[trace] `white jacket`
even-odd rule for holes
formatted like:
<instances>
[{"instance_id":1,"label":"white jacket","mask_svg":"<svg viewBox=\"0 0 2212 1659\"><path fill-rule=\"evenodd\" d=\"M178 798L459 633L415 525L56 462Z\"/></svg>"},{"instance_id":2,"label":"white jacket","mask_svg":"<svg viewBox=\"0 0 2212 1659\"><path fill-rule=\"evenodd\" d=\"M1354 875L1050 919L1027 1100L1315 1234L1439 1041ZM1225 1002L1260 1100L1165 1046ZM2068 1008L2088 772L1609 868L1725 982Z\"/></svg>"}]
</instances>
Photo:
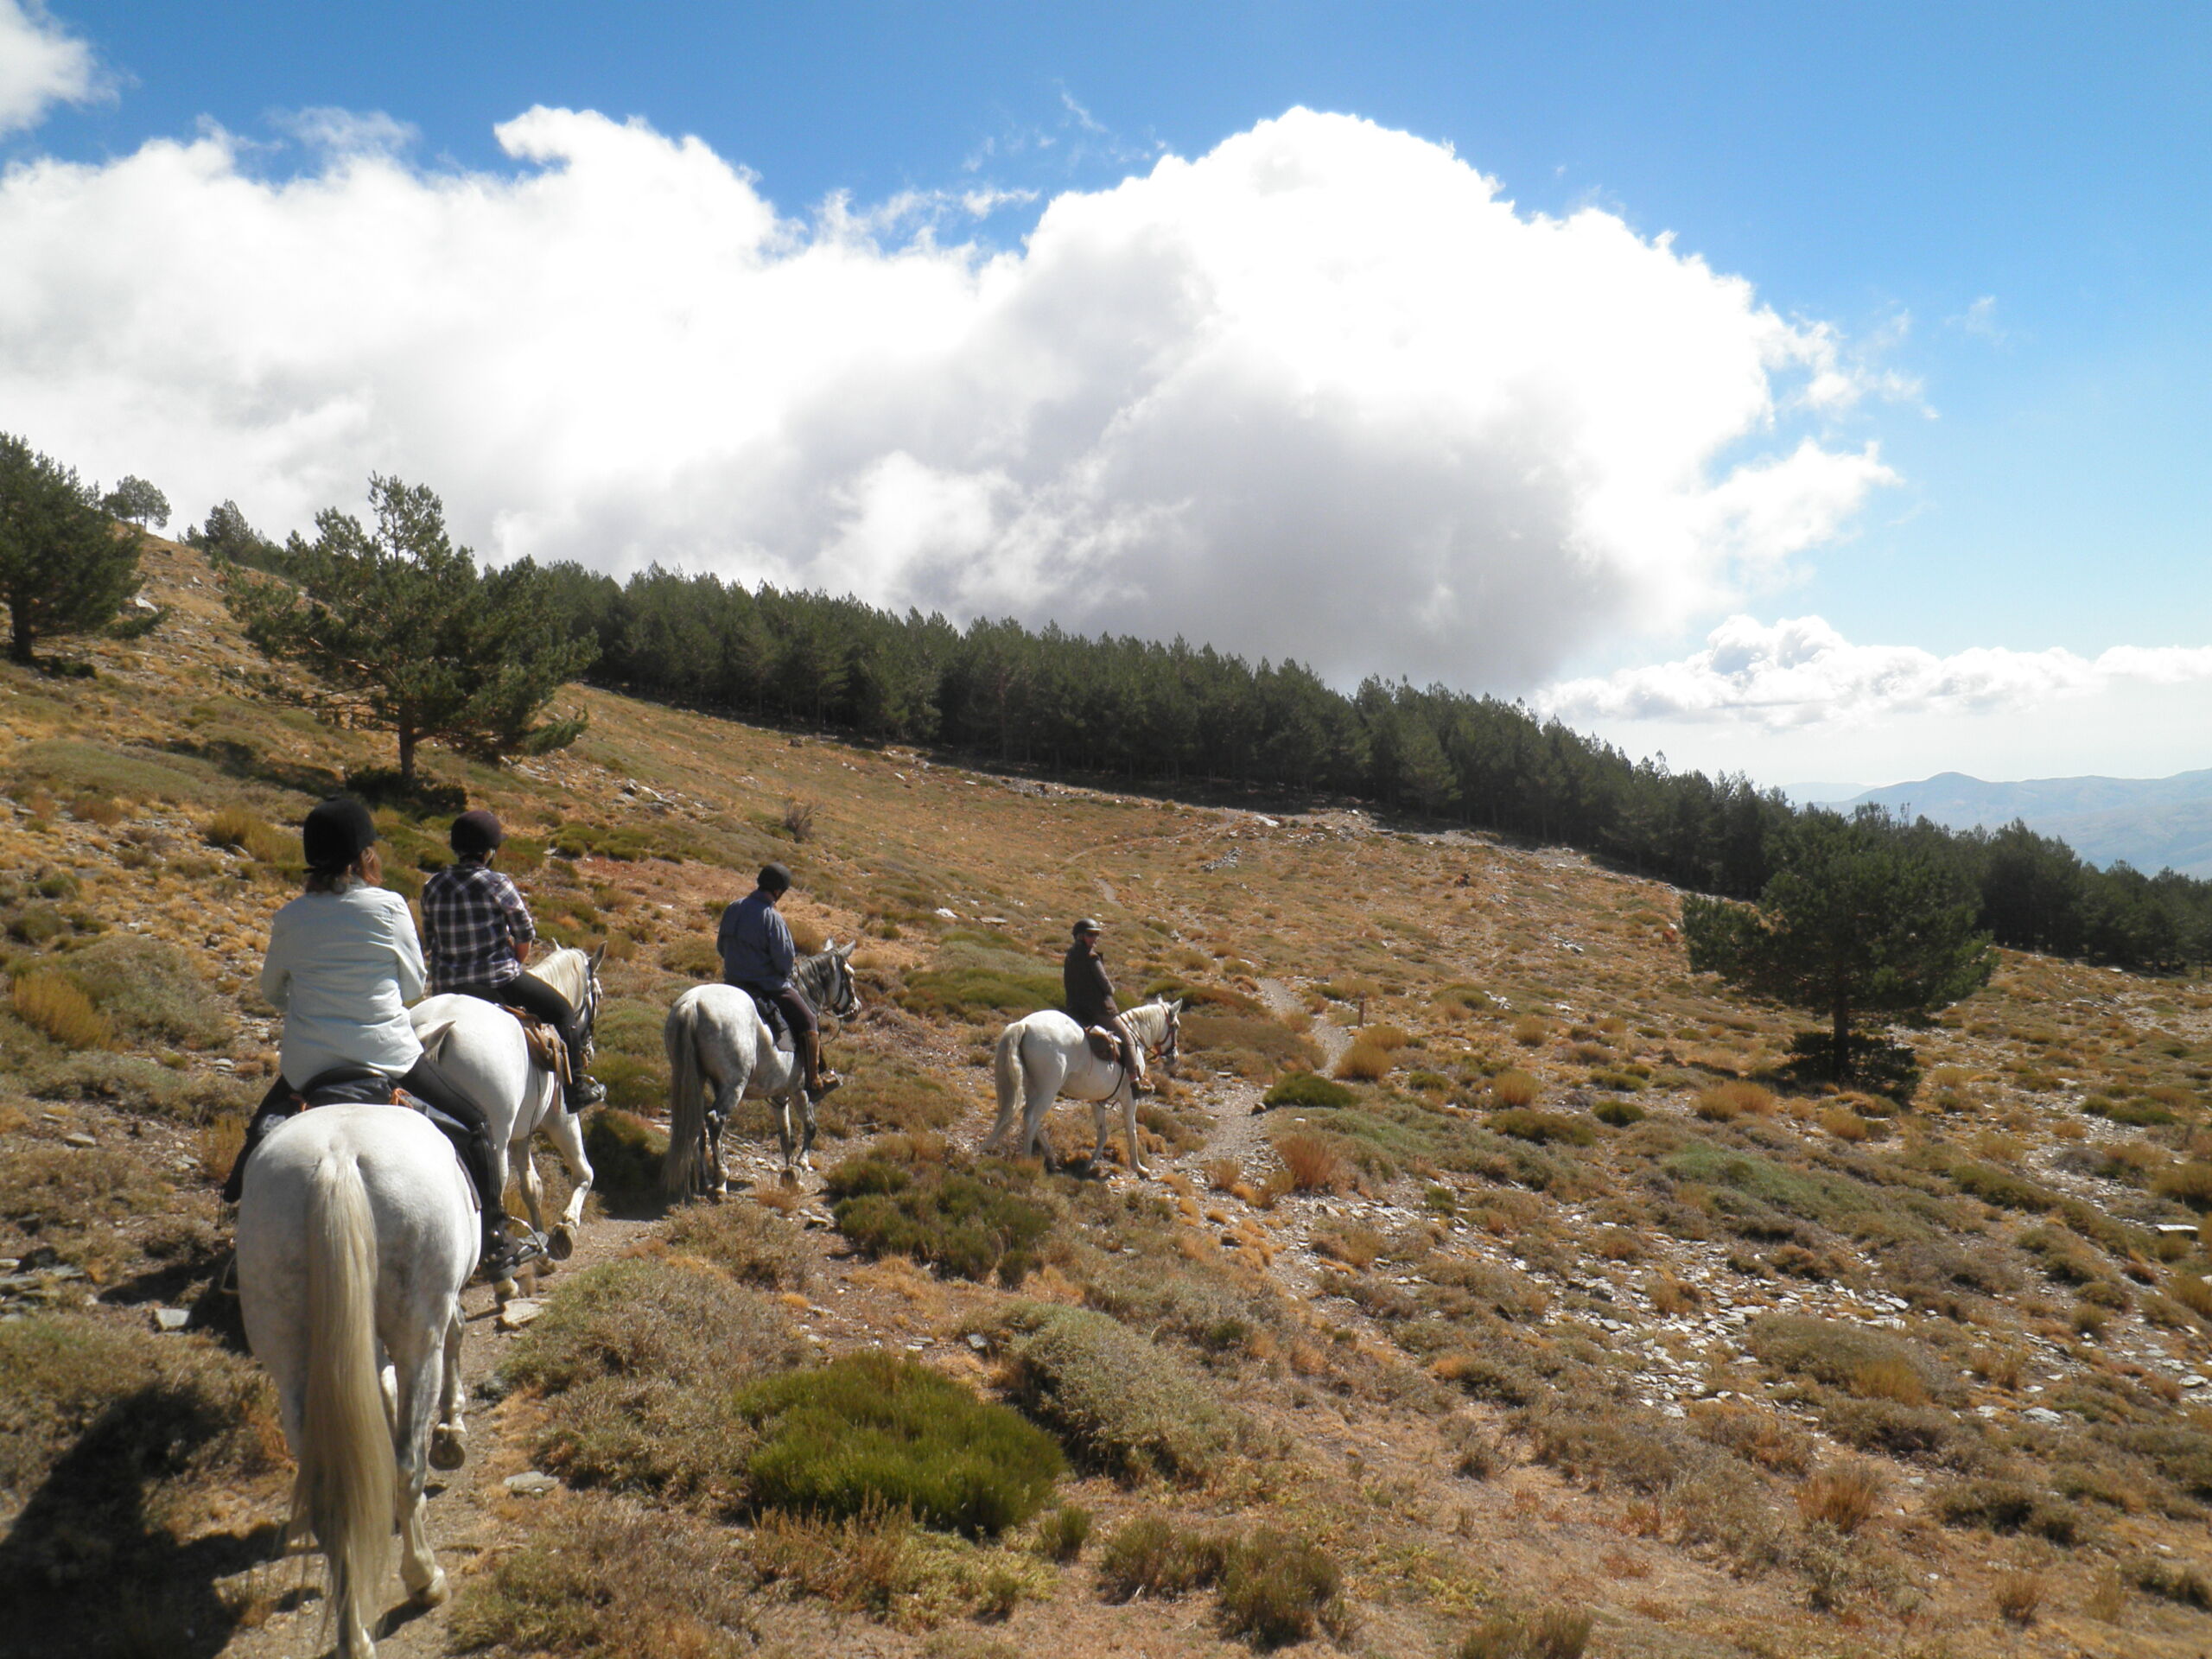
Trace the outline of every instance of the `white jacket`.
<instances>
[{"instance_id":1,"label":"white jacket","mask_svg":"<svg viewBox=\"0 0 2212 1659\"><path fill-rule=\"evenodd\" d=\"M427 988L424 960L407 902L397 892L354 881L339 893L307 893L283 906L273 919L260 985L265 1000L285 1016L279 1064L283 1077L296 1089L339 1065L365 1065L398 1078L412 1068L423 1052L405 1010Z\"/></svg>"}]
</instances>

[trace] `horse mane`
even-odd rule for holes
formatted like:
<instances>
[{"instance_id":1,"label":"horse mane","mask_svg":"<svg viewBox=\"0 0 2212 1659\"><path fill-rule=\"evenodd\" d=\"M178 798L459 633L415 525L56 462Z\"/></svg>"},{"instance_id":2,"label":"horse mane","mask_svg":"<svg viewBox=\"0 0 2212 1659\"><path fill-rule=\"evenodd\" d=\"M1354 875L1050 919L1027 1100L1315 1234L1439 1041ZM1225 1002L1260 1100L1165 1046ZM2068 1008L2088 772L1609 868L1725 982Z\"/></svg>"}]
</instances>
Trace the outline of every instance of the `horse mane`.
<instances>
[{"instance_id":1,"label":"horse mane","mask_svg":"<svg viewBox=\"0 0 2212 1659\"><path fill-rule=\"evenodd\" d=\"M561 947L550 952L529 971L559 992L573 1007L582 1008L586 994L588 957L585 952L576 947Z\"/></svg>"}]
</instances>

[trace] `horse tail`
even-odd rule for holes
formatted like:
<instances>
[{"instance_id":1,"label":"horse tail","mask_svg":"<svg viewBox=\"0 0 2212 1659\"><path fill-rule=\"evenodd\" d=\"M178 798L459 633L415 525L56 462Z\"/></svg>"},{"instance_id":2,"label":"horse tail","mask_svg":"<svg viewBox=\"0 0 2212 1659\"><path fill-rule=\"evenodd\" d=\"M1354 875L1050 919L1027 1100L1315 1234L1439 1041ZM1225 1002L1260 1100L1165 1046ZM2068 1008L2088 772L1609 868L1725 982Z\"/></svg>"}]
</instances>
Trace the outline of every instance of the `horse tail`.
<instances>
[{"instance_id":1,"label":"horse tail","mask_svg":"<svg viewBox=\"0 0 2212 1659\"><path fill-rule=\"evenodd\" d=\"M664 1193L672 1198L689 1195L698 1178L705 1130L704 1082L698 1059L699 998L689 994L678 1001L664 1026L664 1045L670 1068L669 1145L664 1159L662 1182Z\"/></svg>"},{"instance_id":2,"label":"horse tail","mask_svg":"<svg viewBox=\"0 0 2212 1659\"><path fill-rule=\"evenodd\" d=\"M995 1045L994 1066L998 1112L989 1141L995 1146L1014 1121L1014 1114L1026 1107L1027 1080L1026 1067L1021 1055L1022 1022L1017 1020L1007 1025Z\"/></svg>"},{"instance_id":3,"label":"horse tail","mask_svg":"<svg viewBox=\"0 0 2212 1659\"><path fill-rule=\"evenodd\" d=\"M342 1630L360 1628L365 1599L388 1568L394 1522L396 1478L393 1445L381 1389L374 1332L377 1255L373 1221L358 1162L352 1155L334 1154L319 1162L310 1179L307 1214L307 1360L293 1524L306 1521L330 1564L332 1613Z\"/></svg>"}]
</instances>

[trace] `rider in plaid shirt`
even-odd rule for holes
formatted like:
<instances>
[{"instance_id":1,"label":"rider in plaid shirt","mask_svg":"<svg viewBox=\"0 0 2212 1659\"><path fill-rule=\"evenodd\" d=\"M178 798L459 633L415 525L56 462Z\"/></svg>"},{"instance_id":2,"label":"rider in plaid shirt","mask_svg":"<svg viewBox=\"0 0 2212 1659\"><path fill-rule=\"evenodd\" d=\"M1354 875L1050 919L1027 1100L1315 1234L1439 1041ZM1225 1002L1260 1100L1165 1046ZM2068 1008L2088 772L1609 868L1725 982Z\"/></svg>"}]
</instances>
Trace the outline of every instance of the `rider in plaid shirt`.
<instances>
[{"instance_id":1,"label":"rider in plaid shirt","mask_svg":"<svg viewBox=\"0 0 2212 1659\"><path fill-rule=\"evenodd\" d=\"M585 1076L581 1015L557 990L526 970L523 959L537 936L529 910L512 880L490 867L504 833L493 814L480 809L463 813L454 823L450 840L458 861L431 877L422 894L423 938L431 992L461 994L523 1009L557 1029L569 1054L571 1078L565 1100L569 1110L576 1111L604 1096L597 1083Z\"/></svg>"}]
</instances>

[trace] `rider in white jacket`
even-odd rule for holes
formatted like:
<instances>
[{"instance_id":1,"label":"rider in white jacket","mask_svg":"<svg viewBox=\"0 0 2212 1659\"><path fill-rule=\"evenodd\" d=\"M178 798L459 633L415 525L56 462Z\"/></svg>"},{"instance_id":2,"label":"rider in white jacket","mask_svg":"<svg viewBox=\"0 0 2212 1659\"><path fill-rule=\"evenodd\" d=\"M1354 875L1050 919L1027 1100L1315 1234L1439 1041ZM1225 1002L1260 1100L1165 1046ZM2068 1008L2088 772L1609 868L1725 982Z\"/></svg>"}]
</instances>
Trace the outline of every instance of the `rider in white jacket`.
<instances>
[{"instance_id":1,"label":"rider in white jacket","mask_svg":"<svg viewBox=\"0 0 2212 1659\"><path fill-rule=\"evenodd\" d=\"M300 1096L318 1078L335 1071L365 1068L383 1076L463 1127L454 1143L479 1191L484 1225L483 1271L490 1280L508 1276L532 1252L505 1234L504 1195L495 1188L487 1122L481 1108L451 1083L426 1055L408 1017L407 1004L422 997L427 982L423 953L405 899L378 884L382 874L373 821L361 802L340 796L315 807L302 826L308 872L305 892L282 907L273 920L260 984L265 999L284 1015L278 1077L249 1125L246 1145L224 1189L227 1201L238 1201L253 1147L276 1122L297 1109Z\"/></svg>"}]
</instances>

